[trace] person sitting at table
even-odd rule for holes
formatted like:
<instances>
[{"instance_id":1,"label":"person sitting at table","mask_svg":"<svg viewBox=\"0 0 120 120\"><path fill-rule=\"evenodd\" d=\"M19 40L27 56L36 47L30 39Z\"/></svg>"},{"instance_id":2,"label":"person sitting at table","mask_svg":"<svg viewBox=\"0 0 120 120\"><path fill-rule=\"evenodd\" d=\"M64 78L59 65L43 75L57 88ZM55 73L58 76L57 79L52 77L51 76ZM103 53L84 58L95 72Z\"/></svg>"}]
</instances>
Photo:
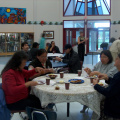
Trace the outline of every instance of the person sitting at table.
<instances>
[{"instance_id":1,"label":"person sitting at table","mask_svg":"<svg viewBox=\"0 0 120 120\"><path fill-rule=\"evenodd\" d=\"M36 42L35 41L32 45L32 47L30 51L30 53L33 61L36 57L36 53L39 47L39 44Z\"/></svg>"},{"instance_id":2,"label":"person sitting at table","mask_svg":"<svg viewBox=\"0 0 120 120\"><path fill-rule=\"evenodd\" d=\"M28 58L27 54L23 51L17 51L8 62L4 68L3 69L1 73L2 77L2 87L4 91L5 95L5 98L8 109L13 110L25 110L27 106L28 106L41 109L42 108L41 105L40 100L35 96L30 94L28 89L29 87L38 85L38 82L34 81L28 81L29 78L34 78L32 77L41 75L41 69L40 67L36 67L35 69L29 71L24 69L24 67ZM26 77L26 82L25 80Z\"/></svg>"},{"instance_id":3,"label":"person sitting at table","mask_svg":"<svg viewBox=\"0 0 120 120\"><path fill-rule=\"evenodd\" d=\"M50 61L50 60L47 59L47 51L44 49L39 49L37 52L37 54L36 59L35 59L29 64L29 68L28 69L30 70L35 68L36 67L41 67L42 69L43 71L44 69L45 75L47 73L51 73L55 71L52 69L52 65Z\"/></svg>"},{"instance_id":4,"label":"person sitting at table","mask_svg":"<svg viewBox=\"0 0 120 120\"><path fill-rule=\"evenodd\" d=\"M30 54L28 43L27 42L23 42L21 45L21 47L22 51L27 52L25 53L29 56L28 57L27 61L31 61L32 59L31 52Z\"/></svg>"},{"instance_id":5,"label":"person sitting at table","mask_svg":"<svg viewBox=\"0 0 120 120\"><path fill-rule=\"evenodd\" d=\"M78 54L75 52L70 44L66 44L64 48L65 50L66 55L62 58L56 57L56 60L60 61L64 63L67 63L69 68L69 73L78 73L77 69L78 70L80 70L81 66L80 67L80 62Z\"/></svg>"},{"instance_id":6,"label":"person sitting at table","mask_svg":"<svg viewBox=\"0 0 120 120\"><path fill-rule=\"evenodd\" d=\"M48 53L60 53L60 51L58 47L59 46L56 46L54 41L52 41L51 44L48 49Z\"/></svg>"},{"instance_id":7,"label":"person sitting at table","mask_svg":"<svg viewBox=\"0 0 120 120\"><path fill-rule=\"evenodd\" d=\"M92 76L97 75L97 76L102 73L104 73L108 75L109 77L113 77L115 73L116 74L118 71L117 69L114 65L114 64L112 56L110 51L108 50L103 50L100 55L100 59L102 61L99 61L94 67L92 71L90 68L85 68L84 70L89 74L87 75ZM79 112L83 113L85 112L85 111L88 107L84 105L83 109Z\"/></svg>"},{"instance_id":8,"label":"person sitting at table","mask_svg":"<svg viewBox=\"0 0 120 120\"><path fill-rule=\"evenodd\" d=\"M98 78L100 78L98 79L94 79L93 81L94 89L98 91L100 93L105 96L104 110L104 114L106 118L105 120L120 120L120 109L119 111L120 107L120 54L119 52L118 56L115 61L115 64L114 64L118 70L118 71L113 77L113 78L110 77L106 74L99 74ZM105 79L107 81L105 82L109 84L108 87L105 88L101 86L98 84L99 79Z\"/></svg>"}]
</instances>

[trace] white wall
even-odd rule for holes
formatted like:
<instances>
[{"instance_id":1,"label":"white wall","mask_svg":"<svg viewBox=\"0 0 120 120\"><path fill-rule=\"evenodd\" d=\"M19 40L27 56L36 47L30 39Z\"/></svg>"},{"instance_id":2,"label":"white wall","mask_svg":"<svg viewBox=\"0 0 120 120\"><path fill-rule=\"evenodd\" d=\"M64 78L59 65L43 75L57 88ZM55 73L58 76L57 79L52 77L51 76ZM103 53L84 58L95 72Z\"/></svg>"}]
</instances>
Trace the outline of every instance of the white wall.
<instances>
[{"instance_id":1,"label":"white wall","mask_svg":"<svg viewBox=\"0 0 120 120\"><path fill-rule=\"evenodd\" d=\"M11 7L26 8L27 10L27 14L26 12L27 17L27 21L43 21L41 20L48 22L61 22L64 20L77 20L84 19L84 16L68 17L63 17L63 0L0 0L0 7ZM50 39L46 41L49 42L53 40L54 40L57 46L59 46L61 53L62 51L63 47L63 26L61 25L44 25L42 26L38 24L39 25L27 25L29 24L23 25L16 25L12 24L8 25L7 24L3 25L0 24L0 32L34 32L34 41L39 41L41 33L44 31L46 31L50 30L54 31L54 39ZM120 6L120 0L111 0L112 6L111 8L112 12L111 16L87 16L87 19L112 19L112 21L116 20L120 20L120 16L119 13L120 9L119 4ZM112 25L111 28L111 37L119 38L120 25ZM114 31L117 30L117 32Z\"/></svg>"}]
</instances>

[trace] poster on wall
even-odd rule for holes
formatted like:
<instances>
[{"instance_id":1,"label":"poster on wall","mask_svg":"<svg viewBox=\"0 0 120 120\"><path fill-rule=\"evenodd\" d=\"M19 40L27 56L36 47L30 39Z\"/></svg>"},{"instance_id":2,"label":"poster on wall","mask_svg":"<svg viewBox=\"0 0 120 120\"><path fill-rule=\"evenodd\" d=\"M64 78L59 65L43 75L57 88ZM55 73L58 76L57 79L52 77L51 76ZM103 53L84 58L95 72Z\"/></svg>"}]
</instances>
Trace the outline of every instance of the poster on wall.
<instances>
[{"instance_id":1,"label":"poster on wall","mask_svg":"<svg viewBox=\"0 0 120 120\"><path fill-rule=\"evenodd\" d=\"M26 24L26 8L16 8L4 7L0 7L0 24Z\"/></svg>"}]
</instances>

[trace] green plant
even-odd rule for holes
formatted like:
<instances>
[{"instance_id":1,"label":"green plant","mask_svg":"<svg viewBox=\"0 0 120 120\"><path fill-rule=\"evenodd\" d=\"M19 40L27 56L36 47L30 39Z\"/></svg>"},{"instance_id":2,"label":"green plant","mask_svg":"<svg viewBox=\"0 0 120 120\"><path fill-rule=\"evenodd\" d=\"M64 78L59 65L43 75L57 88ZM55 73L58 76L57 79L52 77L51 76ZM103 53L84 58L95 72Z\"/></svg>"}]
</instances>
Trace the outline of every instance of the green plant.
<instances>
[{"instance_id":1,"label":"green plant","mask_svg":"<svg viewBox=\"0 0 120 120\"><path fill-rule=\"evenodd\" d=\"M47 24L44 20L44 25L46 25Z\"/></svg>"},{"instance_id":2,"label":"green plant","mask_svg":"<svg viewBox=\"0 0 120 120\"><path fill-rule=\"evenodd\" d=\"M63 22L61 22L60 25L63 25Z\"/></svg>"},{"instance_id":3,"label":"green plant","mask_svg":"<svg viewBox=\"0 0 120 120\"><path fill-rule=\"evenodd\" d=\"M35 24L37 24L36 20L34 23Z\"/></svg>"},{"instance_id":4,"label":"green plant","mask_svg":"<svg viewBox=\"0 0 120 120\"><path fill-rule=\"evenodd\" d=\"M52 25L54 23L50 22L49 21L49 25Z\"/></svg>"},{"instance_id":5,"label":"green plant","mask_svg":"<svg viewBox=\"0 0 120 120\"><path fill-rule=\"evenodd\" d=\"M114 21L113 24L116 24L116 21Z\"/></svg>"},{"instance_id":6,"label":"green plant","mask_svg":"<svg viewBox=\"0 0 120 120\"><path fill-rule=\"evenodd\" d=\"M58 22L55 22L55 25L58 25Z\"/></svg>"},{"instance_id":7,"label":"green plant","mask_svg":"<svg viewBox=\"0 0 120 120\"><path fill-rule=\"evenodd\" d=\"M118 24L120 24L120 20L119 19Z\"/></svg>"},{"instance_id":8,"label":"green plant","mask_svg":"<svg viewBox=\"0 0 120 120\"><path fill-rule=\"evenodd\" d=\"M28 21L28 24L32 24L31 21Z\"/></svg>"}]
</instances>

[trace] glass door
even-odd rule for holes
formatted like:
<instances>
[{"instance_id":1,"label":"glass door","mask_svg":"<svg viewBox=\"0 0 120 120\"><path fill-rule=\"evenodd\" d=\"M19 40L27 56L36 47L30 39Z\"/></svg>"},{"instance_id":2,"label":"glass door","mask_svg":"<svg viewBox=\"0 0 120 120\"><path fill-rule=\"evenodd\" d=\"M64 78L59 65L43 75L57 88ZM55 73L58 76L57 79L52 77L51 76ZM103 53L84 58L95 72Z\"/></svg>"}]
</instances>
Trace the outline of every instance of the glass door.
<instances>
[{"instance_id":1,"label":"glass door","mask_svg":"<svg viewBox=\"0 0 120 120\"><path fill-rule=\"evenodd\" d=\"M98 29L88 29L89 43L89 52L96 51L98 48Z\"/></svg>"},{"instance_id":2,"label":"glass door","mask_svg":"<svg viewBox=\"0 0 120 120\"><path fill-rule=\"evenodd\" d=\"M100 45L104 42L109 43L110 36L110 32L109 29L104 29L106 28L102 29L98 29L98 49L100 49Z\"/></svg>"}]
</instances>

